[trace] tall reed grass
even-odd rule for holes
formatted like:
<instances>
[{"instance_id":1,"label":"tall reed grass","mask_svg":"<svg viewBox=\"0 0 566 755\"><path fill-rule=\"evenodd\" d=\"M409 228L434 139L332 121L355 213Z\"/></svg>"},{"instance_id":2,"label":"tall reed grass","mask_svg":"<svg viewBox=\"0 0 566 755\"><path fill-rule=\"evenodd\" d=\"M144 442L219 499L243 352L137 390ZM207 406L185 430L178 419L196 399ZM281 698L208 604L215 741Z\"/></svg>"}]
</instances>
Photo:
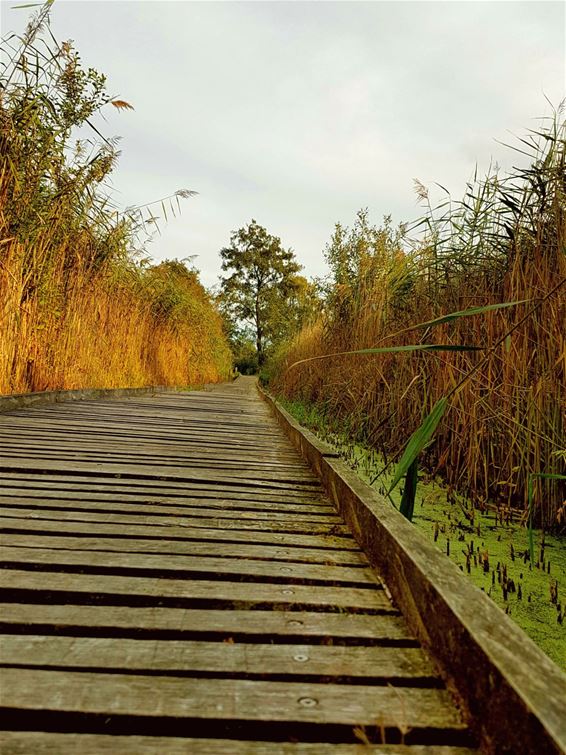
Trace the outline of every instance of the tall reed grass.
<instances>
[{"instance_id":1,"label":"tall reed grass","mask_svg":"<svg viewBox=\"0 0 566 755\"><path fill-rule=\"evenodd\" d=\"M22 38L10 36L2 40L3 63L0 96L0 392L7 393L62 388L136 386L151 384L191 384L216 381L229 376L232 361L219 315L193 270L178 261L151 266L136 251L147 237L148 223L156 223L153 207L137 208L121 214L114 206L107 182L118 158L116 142L101 135L93 119L104 108L131 109L127 102L108 97L104 76L85 67L69 43L57 44L49 31L49 2L32 20ZM179 191L170 200L170 210L193 192Z\"/></svg>"},{"instance_id":2,"label":"tall reed grass","mask_svg":"<svg viewBox=\"0 0 566 755\"><path fill-rule=\"evenodd\" d=\"M521 510L526 518L529 506L529 487L535 518L541 526L554 526L565 496L566 436L566 129L559 110L538 132L530 132L519 145L529 162L504 177L492 169L483 180L474 175L461 202L448 198L436 208L430 204L428 189L416 181L418 196L426 206L426 215L409 229L394 229L387 218L381 229L371 225L365 210L359 213L351 230L338 225L325 253L332 273L325 289L325 312L282 349L271 366L272 388L284 396L313 402L348 425L353 436L372 444L389 461L399 457L410 435L442 397L451 396L448 409L423 457L426 467L483 509L489 500ZM404 354L344 354L340 352L416 343L475 346L471 351L417 351ZM506 302L523 303L408 331L413 326L452 312Z\"/></svg>"}]
</instances>

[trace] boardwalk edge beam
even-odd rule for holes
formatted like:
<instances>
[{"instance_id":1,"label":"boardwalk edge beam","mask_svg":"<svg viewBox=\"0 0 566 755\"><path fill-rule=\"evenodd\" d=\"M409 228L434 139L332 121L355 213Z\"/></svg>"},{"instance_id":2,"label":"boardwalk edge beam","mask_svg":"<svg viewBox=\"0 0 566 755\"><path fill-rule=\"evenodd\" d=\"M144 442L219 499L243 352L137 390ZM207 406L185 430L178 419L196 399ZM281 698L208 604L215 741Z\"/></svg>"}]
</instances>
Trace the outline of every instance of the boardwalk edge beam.
<instances>
[{"instance_id":1,"label":"boardwalk edge beam","mask_svg":"<svg viewBox=\"0 0 566 755\"><path fill-rule=\"evenodd\" d=\"M387 501L349 469L334 450L300 425L268 392L261 388L260 393L293 443L321 480L328 494L372 564L379 572L412 631L430 652L486 752L557 753L566 752L566 676L490 598L465 578L454 564L420 533Z\"/></svg>"}]
</instances>

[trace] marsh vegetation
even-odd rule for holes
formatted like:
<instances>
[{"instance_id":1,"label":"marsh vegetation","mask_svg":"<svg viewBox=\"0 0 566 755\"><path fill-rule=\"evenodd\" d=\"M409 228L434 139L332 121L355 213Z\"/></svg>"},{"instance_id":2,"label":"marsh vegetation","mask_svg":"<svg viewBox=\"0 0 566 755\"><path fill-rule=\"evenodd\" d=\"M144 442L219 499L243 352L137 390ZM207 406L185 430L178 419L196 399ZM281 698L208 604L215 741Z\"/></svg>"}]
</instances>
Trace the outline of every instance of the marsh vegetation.
<instances>
[{"instance_id":1,"label":"marsh vegetation","mask_svg":"<svg viewBox=\"0 0 566 755\"><path fill-rule=\"evenodd\" d=\"M505 177L493 170L481 181L476 175L459 203L448 197L438 208L428 204L428 190L418 183L418 194L427 207L425 216L409 227L394 228L388 218L379 228L371 224L367 211L361 211L350 229L338 224L325 252L332 273L322 286L321 311L273 356L268 375L272 390L285 398L314 403L325 414L342 420L355 441L362 441L379 452L387 465L394 465L420 432L416 450L423 468L441 477L481 511L491 502L512 508L544 529L565 528L566 341L566 127L558 112L538 131L521 140L522 152L530 150L530 160Z\"/></svg>"},{"instance_id":2,"label":"marsh vegetation","mask_svg":"<svg viewBox=\"0 0 566 755\"><path fill-rule=\"evenodd\" d=\"M483 178L473 177L461 202L447 196L438 206L432 206L427 188L417 181L416 190L426 214L409 226L394 227L388 217L380 227L372 224L366 209L359 212L350 229L338 223L325 252L331 275L320 283L321 311L273 353L266 376L271 389L297 418L334 444L352 467L437 543L472 581L500 604L555 661L564 667L566 648L564 621L566 498L566 130L561 110L519 141L518 168L507 176L493 169Z\"/></svg>"},{"instance_id":3,"label":"marsh vegetation","mask_svg":"<svg viewBox=\"0 0 566 755\"><path fill-rule=\"evenodd\" d=\"M461 571L500 606L556 664L566 671L566 548L563 536L535 528L532 533L534 558L531 562L529 534L520 511L502 504L486 506L479 510L466 498L445 484L442 479L420 470L413 516L413 524L459 567ZM392 478L391 468L384 471L384 459L375 449L362 442L355 442L343 423L325 414L313 404L283 399L282 404L298 421L334 447L350 467L378 492L384 496ZM393 505L400 507L403 491L397 487L391 495Z\"/></svg>"},{"instance_id":4,"label":"marsh vegetation","mask_svg":"<svg viewBox=\"0 0 566 755\"><path fill-rule=\"evenodd\" d=\"M48 3L29 25L22 39L10 35L2 41L3 59L0 120L0 394L66 388L136 386L156 384L193 384L227 379L231 369L231 357L220 316L191 265L180 261L150 262L144 247L159 221L180 210L180 203L193 193L182 188L166 199L147 206L118 210L108 182L119 158L117 140L105 137L99 130L100 115L108 108L128 111L131 104L108 96L104 75L85 67L70 43L58 44L50 33Z\"/></svg>"}]
</instances>

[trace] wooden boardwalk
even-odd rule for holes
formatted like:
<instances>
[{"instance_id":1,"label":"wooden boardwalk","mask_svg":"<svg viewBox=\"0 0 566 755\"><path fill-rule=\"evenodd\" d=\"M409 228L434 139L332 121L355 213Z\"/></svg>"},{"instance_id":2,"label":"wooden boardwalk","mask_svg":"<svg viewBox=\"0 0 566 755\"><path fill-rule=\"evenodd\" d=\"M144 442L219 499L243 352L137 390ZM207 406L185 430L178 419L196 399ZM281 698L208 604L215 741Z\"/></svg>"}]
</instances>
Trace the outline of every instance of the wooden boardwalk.
<instances>
[{"instance_id":1,"label":"wooden boardwalk","mask_svg":"<svg viewBox=\"0 0 566 755\"><path fill-rule=\"evenodd\" d=\"M159 394L151 397L55 404L0 414L0 484L2 537L0 678L3 729L0 738L1 753L204 753L228 755L386 753L461 755L469 752L469 734L432 664L409 633L383 586L313 476L259 398L253 380L241 378L233 384L201 392ZM365 738L388 744L363 746Z\"/></svg>"}]
</instances>

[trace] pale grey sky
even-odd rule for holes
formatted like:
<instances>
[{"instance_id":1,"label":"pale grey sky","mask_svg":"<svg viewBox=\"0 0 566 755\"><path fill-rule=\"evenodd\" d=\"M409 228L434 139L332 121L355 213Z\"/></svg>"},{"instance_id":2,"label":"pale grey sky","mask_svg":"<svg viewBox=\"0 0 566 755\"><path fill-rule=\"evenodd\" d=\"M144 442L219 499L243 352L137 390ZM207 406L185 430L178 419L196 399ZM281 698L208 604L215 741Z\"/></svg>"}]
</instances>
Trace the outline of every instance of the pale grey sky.
<instances>
[{"instance_id":1,"label":"pale grey sky","mask_svg":"<svg viewBox=\"0 0 566 755\"><path fill-rule=\"evenodd\" d=\"M492 157L503 166L511 164L511 155L494 140L510 141L550 111L544 95L557 105L565 95L565 4L561 2L235 2L201 2L56 0L52 12L52 31L59 40L73 39L85 63L107 74L109 91L134 104L135 112L110 112L102 128L106 135L122 135L122 157L113 179L122 206L140 204L185 188L199 190L199 196L184 203L182 215L165 226L150 250L154 258L194 256L205 285L215 284L219 270L218 250L228 243L230 232L254 218L294 249L308 276L325 272L322 250L338 220L349 225L359 207L369 207L374 222L391 213L395 222L412 220L419 212L412 184L415 176L426 184L439 181L459 197L476 164L486 170ZM13 10L19 2L1 1L2 33L22 30L30 10Z\"/></svg>"}]
</instances>

